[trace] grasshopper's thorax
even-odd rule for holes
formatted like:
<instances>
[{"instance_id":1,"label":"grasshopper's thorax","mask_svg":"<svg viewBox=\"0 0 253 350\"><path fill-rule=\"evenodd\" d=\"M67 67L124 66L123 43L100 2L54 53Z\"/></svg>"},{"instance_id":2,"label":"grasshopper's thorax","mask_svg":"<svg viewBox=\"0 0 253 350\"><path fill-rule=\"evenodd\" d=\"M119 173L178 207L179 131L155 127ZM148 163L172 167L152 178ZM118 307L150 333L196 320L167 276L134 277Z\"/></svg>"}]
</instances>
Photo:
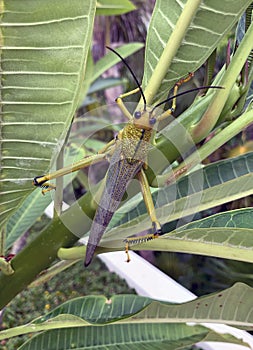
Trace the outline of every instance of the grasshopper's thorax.
<instances>
[{"instance_id":1,"label":"grasshopper's thorax","mask_svg":"<svg viewBox=\"0 0 253 350\"><path fill-rule=\"evenodd\" d=\"M143 112L138 112L134 114L133 122L127 124L124 128L122 132L122 140L121 138L122 145L122 149L124 156L128 159L129 163L139 162L140 161L145 162L150 146L150 142L152 134L152 128L154 123L150 123L150 113L146 111L141 111ZM135 117L137 114L137 118Z\"/></svg>"}]
</instances>

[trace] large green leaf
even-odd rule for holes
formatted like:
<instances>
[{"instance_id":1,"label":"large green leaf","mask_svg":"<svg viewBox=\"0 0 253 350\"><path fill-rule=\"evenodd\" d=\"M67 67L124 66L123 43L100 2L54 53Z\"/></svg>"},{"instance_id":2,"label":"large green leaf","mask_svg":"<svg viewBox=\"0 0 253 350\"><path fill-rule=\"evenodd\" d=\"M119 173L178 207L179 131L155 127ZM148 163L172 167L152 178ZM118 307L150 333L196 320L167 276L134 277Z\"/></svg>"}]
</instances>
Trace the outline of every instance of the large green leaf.
<instances>
[{"instance_id":1,"label":"large green leaf","mask_svg":"<svg viewBox=\"0 0 253 350\"><path fill-rule=\"evenodd\" d=\"M74 299L64 303L44 316L39 318L24 326L6 330L0 332L0 339L8 338L27 333L45 330L48 331L29 340L21 349L31 349L36 345L36 349L40 349L42 344L51 344L50 349L59 349L62 339L70 341L74 348L84 348L88 345L85 339L89 340L90 347L95 349L98 345L113 348L113 344L127 344L129 349L144 348L148 341L155 349L162 349L166 343L168 349L179 349L184 346L207 340L220 341L241 342L228 335L219 335L202 326L185 326L185 322L206 322L223 323L247 327L252 326L253 320L250 312L253 289L241 283L237 283L232 287L223 291L202 297L186 303L174 304L156 301L148 298L134 295L122 295L114 296L109 300L101 296L91 296ZM118 320L122 324L113 324Z\"/></svg>"},{"instance_id":2,"label":"large green leaf","mask_svg":"<svg viewBox=\"0 0 253 350\"><path fill-rule=\"evenodd\" d=\"M162 98L169 90L181 77L197 70L206 60L224 37L239 19L243 12L252 1L246 0L242 1L232 0L225 1L213 0L208 0L204 2L196 0L184 0L180 2L172 0L157 0L148 32L145 57L145 65L143 81L142 85L145 90L149 84L148 93L149 99L149 91L156 89L155 83L155 79L159 79L162 83L155 95L155 100ZM168 42L170 39L163 62L159 61ZM156 70L158 63L163 66L157 72ZM161 70L163 71L160 77Z\"/></svg>"},{"instance_id":3,"label":"large green leaf","mask_svg":"<svg viewBox=\"0 0 253 350\"><path fill-rule=\"evenodd\" d=\"M184 349L201 341L218 341L222 342L230 340L231 343L243 344L242 342L230 336L224 335L218 335L204 327L200 326L195 326L168 324L154 324L150 323L145 325L135 325L131 324L125 325L117 325L100 327L92 326L85 328L73 328L65 330L55 330L36 336L18 349L23 350L32 350L36 345L36 350L45 349L45 345L50 346L50 350L67 349L72 349L81 350L106 348L106 349L137 350L145 350L149 348L153 350L162 350L165 348L169 350L175 350Z\"/></svg>"},{"instance_id":4,"label":"large green leaf","mask_svg":"<svg viewBox=\"0 0 253 350\"><path fill-rule=\"evenodd\" d=\"M36 346L36 350L42 350L46 347L50 346L50 350L69 349L84 350L88 349L97 350L102 348L112 350L116 349L125 350L144 350L148 349L157 350L183 350L201 341L211 341L228 342L247 345L241 341L231 336L217 334L202 326L192 326L181 324L167 324L162 323L158 324L149 323L147 324L134 324L106 326L101 327L93 326L82 328L74 328L62 330L55 330L36 336L18 349L23 350L33 350Z\"/></svg>"},{"instance_id":5,"label":"large green leaf","mask_svg":"<svg viewBox=\"0 0 253 350\"><path fill-rule=\"evenodd\" d=\"M163 251L174 251L218 257L227 259L231 259L253 263L253 258L252 254L253 250L253 227L251 223L251 228L240 227L238 224L238 227L213 227L209 228L203 227L197 228L192 228L182 227L153 241L146 249L149 249ZM253 211L248 212L247 209L245 213L243 208L241 215L247 219L251 216L252 218ZM231 222L234 214L233 212L228 212L231 216ZM141 249L145 249L145 246L141 246ZM209 218L214 220L217 218ZM223 219L221 214L221 220Z\"/></svg>"},{"instance_id":6,"label":"large green leaf","mask_svg":"<svg viewBox=\"0 0 253 350\"><path fill-rule=\"evenodd\" d=\"M1 142L0 223L4 222L9 214L14 210L31 190L31 181L34 176L45 172L51 161L59 151L64 140L77 104L79 89L83 76L88 50L90 44L95 10L95 1L64 0L59 4L50 0L38 1L19 1L9 0L4 3L4 10L1 16L1 69L2 73L1 94L2 105L1 114Z\"/></svg>"},{"instance_id":7,"label":"large green leaf","mask_svg":"<svg viewBox=\"0 0 253 350\"><path fill-rule=\"evenodd\" d=\"M252 174L253 166L253 152L234 158L220 161L206 166L202 169L197 170L182 178L177 183L155 191L152 195L156 208L157 216L161 223L167 223L199 212L230 201L244 197L253 193L253 178ZM115 216L110 227L117 226L116 228L112 228L105 239L123 239L127 236L142 231L151 227L150 219L146 212L146 208L144 203L140 201L140 195L134 198L131 203L126 204L126 211L123 207Z\"/></svg>"}]
</instances>

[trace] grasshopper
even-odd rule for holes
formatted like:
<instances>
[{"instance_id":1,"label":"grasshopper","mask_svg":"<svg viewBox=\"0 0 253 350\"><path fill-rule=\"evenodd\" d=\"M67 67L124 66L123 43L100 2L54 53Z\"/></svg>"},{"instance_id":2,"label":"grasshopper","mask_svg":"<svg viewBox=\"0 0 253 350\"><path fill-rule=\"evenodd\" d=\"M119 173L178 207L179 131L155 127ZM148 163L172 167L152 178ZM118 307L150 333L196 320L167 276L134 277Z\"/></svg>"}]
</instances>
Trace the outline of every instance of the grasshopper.
<instances>
[{"instance_id":1,"label":"grasshopper","mask_svg":"<svg viewBox=\"0 0 253 350\"><path fill-rule=\"evenodd\" d=\"M155 127L157 123L171 115L175 109L176 105L176 97L191 91L199 90L203 87L177 94L178 87L183 83L189 80L193 76L191 74L186 78L179 81L174 88L174 96L159 103L152 108L147 107L146 100L141 86L131 68L125 60L118 52L110 48L108 48L116 54L128 68L139 88L121 95L116 100L116 102L128 121L126 125L118 134L115 140L110 141L97 155L89 156L78 162L50 174L35 177L33 181L34 185L42 188L42 194L55 188L56 187L46 181L86 167L102 160L110 158L109 168L106 175L105 185L91 226L90 233L86 250L85 263L87 267L91 262L97 247L105 231L120 203L130 181L135 177L139 180L144 201L153 226L153 233L144 236L128 238L125 241L125 250L127 254L127 262L130 261L128 250L129 250L129 245L157 238L161 232L161 226L156 216L154 204L152 198L148 181L144 171L147 167L147 156L154 139L155 131ZM123 98L139 91L143 100L143 108L135 111L133 115L128 111L123 102ZM172 99L172 107L156 117L155 113L155 109L166 102Z\"/></svg>"}]
</instances>

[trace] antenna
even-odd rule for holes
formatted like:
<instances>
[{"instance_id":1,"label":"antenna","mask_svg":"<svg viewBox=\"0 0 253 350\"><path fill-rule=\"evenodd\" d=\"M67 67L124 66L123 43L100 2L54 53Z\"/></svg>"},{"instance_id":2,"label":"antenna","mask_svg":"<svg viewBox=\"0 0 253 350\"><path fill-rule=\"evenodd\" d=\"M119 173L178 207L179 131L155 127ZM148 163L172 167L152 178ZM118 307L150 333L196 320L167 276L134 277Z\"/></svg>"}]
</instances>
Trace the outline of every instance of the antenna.
<instances>
[{"instance_id":1,"label":"antenna","mask_svg":"<svg viewBox=\"0 0 253 350\"><path fill-rule=\"evenodd\" d=\"M175 95L171 97L170 97L154 106L150 113L151 114L153 113L156 108L169 101L174 99L175 98L192 92L201 90L210 88L217 89L224 89L224 87L220 86L202 86L200 87L194 88L183 92Z\"/></svg>"},{"instance_id":2,"label":"antenna","mask_svg":"<svg viewBox=\"0 0 253 350\"><path fill-rule=\"evenodd\" d=\"M126 61L118 52L111 48L107 46L105 47L110 50L115 54L118 56L128 69L133 77L139 89L143 99L144 105L144 110L146 110L146 99L143 91L141 87L141 85L138 80L135 74L129 65Z\"/></svg>"}]
</instances>

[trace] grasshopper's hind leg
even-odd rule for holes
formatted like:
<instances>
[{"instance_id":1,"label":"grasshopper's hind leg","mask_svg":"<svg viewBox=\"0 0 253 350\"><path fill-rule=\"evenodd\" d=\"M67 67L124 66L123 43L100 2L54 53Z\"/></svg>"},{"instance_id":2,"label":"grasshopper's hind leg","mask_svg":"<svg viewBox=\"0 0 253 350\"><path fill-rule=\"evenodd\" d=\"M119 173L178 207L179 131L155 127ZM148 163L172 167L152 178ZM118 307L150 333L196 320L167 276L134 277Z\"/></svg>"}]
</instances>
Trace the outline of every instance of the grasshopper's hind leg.
<instances>
[{"instance_id":1,"label":"grasshopper's hind leg","mask_svg":"<svg viewBox=\"0 0 253 350\"><path fill-rule=\"evenodd\" d=\"M129 246L132 244L136 244L144 242L155 239L156 238L161 234L161 226L156 216L155 208L154 205L148 181L143 169L141 169L137 176L140 183L144 201L149 215L150 216L153 228L153 233L137 237L132 237L125 239L125 251L127 255L127 262L131 261L130 260L129 251Z\"/></svg>"}]
</instances>

